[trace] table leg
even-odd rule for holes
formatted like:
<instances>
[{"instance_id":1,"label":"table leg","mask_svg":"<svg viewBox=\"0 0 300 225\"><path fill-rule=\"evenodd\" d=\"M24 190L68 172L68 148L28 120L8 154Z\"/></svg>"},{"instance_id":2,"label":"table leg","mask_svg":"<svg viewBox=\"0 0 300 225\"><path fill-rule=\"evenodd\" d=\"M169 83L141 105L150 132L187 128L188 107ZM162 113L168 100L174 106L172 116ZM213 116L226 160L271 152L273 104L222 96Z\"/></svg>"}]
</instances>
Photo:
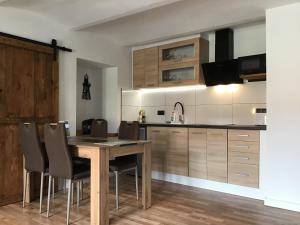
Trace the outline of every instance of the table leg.
<instances>
[{"instance_id":1,"label":"table leg","mask_svg":"<svg viewBox=\"0 0 300 225\"><path fill-rule=\"evenodd\" d=\"M151 191L152 193L151 186L152 175L151 164L151 145L150 143L146 143L145 145L144 143L144 151L142 160L143 162L142 168L143 166L142 183L142 200L143 208L146 209L151 207Z\"/></svg>"},{"instance_id":2,"label":"table leg","mask_svg":"<svg viewBox=\"0 0 300 225\"><path fill-rule=\"evenodd\" d=\"M91 196L90 194L91 202L90 200L91 206L91 225L109 225L109 148L102 148L98 150L93 150L91 156Z\"/></svg>"}]
</instances>

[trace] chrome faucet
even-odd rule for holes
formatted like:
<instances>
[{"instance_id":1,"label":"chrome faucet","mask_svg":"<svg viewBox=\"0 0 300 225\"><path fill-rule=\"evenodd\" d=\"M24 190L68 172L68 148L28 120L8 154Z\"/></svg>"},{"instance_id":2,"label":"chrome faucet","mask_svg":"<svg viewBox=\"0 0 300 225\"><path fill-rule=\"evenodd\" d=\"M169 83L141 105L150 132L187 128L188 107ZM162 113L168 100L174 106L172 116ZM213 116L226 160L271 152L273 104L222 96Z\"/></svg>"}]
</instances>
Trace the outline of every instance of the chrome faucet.
<instances>
[{"instance_id":1,"label":"chrome faucet","mask_svg":"<svg viewBox=\"0 0 300 225\"><path fill-rule=\"evenodd\" d=\"M180 102L176 102L174 105L174 111L175 111L178 104L181 106L181 113L178 117L178 121L182 124L184 124L184 107L182 103Z\"/></svg>"}]
</instances>

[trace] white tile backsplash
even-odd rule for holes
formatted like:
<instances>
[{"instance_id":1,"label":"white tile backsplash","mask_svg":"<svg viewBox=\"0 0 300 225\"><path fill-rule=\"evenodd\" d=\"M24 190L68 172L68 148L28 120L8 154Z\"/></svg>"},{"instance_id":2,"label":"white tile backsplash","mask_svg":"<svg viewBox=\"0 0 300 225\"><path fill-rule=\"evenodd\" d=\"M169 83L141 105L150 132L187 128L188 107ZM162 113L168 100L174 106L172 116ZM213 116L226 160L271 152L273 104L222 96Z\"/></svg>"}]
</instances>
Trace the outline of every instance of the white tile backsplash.
<instances>
[{"instance_id":1,"label":"white tile backsplash","mask_svg":"<svg viewBox=\"0 0 300 225\"><path fill-rule=\"evenodd\" d=\"M255 124L256 120L255 119L255 114L252 112L257 108L266 108L266 105L264 104L233 104L233 123L236 124L244 124L246 125L251 124Z\"/></svg>"},{"instance_id":2,"label":"white tile backsplash","mask_svg":"<svg viewBox=\"0 0 300 225\"><path fill-rule=\"evenodd\" d=\"M259 103L266 103L266 82L264 81L260 82L251 82L243 84L238 86L239 87L236 93L234 93L233 98L233 103L240 103L238 104L245 103L250 103L254 104Z\"/></svg>"},{"instance_id":3,"label":"white tile backsplash","mask_svg":"<svg viewBox=\"0 0 300 225\"><path fill-rule=\"evenodd\" d=\"M165 93L143 93L141 96L141 106L165 106Z\"/></svg>"},{"instance_id":4,"label":"white tile backsplash","mask_svg":"<svg viewBox=\"0 0 300 225\"><path fill-rule=\"evenodd\" d=\"M195 90L189 90L189 91L171 92L169 92L165 93L166 105L169 106L175 106L173 105L177 102L181 102L184 106L191 106L195 105L195 102L196 94Z\"/></svg>"},{"instance_id":5,"label":"white tile backsplash","mask_svg":"<svg viewBox=\"0 0 300 225\"><path fill-rule=\"evenodd\" d=\"M122 105L125 106L140 106L141 104L141 94L137 91L131 91L129 92L123 92L122 95Z\"/></svg>"},{"instance_id":6,"label":"white tile backsplash","mask_svg":"<svg viewBox=\"0 0 300 225\"><path fill-rule=\"evenodd\" d=\"M138 119L138 115L140 108L140 106L122 106L122 120L129 121L137 121Z\"/></svg>"},{"instance_id":7,"label":"white tile backsplash","mask_svg":"<svg viewBox=\"0 0 300 225\"><path fill-rule=\"evenodd\" d=\"M201 106L196 106L196 123L199 124L219 124L217 125L224 124L231 124L232 122L232 105L199 105Z\"/></svg>"},{"instance_id":8,"label":"white tile backsplash","mask_svg":"<svg viewBox=\"0 0 300 225\"><path fill-rule=\"evenodd\" d=\"M255 107L266 108L266 82L252 82L240 85L236 85L236 90L231 91L229 86L217 87L209 87L204 89L174 92L144 93L140 93L136 91L123 93L122 118L125 120L136 120L138 116L138 112L140 108L146 110L146 122L163 123L170 120L171 114L174 104L179 101L179 102L183 103L185 110L185 119L186 123L217 124L232 124L230 123L245 125L255 124L255 115L251 112ZM165 115L161 116L157 115L157 110L165 110Z\"/></svg>"},{"instance_id":9,"label":"white tile backsplash","mask_svg":"<svg viewBox=\"0 0 300 225\"><path fill-rule=\"evenodd\" d=\"M209 104L232 104L232 93L227 91L224 85L224 91L223 93L219 93L217 89L221 87L209 87L205 89L196 91L196 105Z\"/></svg>"},{"instance_id":10,"label":"white tile backsplash","mask_svg":"<svg viewBox=\"0 0 300 225\"><path fill-rule=\"evenodd\" d=\"M165 115L157 115L157 111L160 110L165 110L165 106L160 106L158 107L142 107L143 110L144 108L146 115L146 122L149 123L164 123L165 121Z\"/></svg>"}]
</instances>

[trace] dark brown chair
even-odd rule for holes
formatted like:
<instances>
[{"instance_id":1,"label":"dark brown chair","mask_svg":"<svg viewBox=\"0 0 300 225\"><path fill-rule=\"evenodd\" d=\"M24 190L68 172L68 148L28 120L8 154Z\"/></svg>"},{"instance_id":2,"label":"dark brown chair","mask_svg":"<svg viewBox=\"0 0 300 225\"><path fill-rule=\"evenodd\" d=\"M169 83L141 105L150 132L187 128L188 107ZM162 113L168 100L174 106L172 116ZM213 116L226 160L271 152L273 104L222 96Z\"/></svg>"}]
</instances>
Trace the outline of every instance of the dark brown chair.
<instances>
[{"instance_id":1,"label":"dark brown chair","mask_svg":"<svg viewBox=\"0 0 300 225\"><path fill-rule=\"evenodd\" d=\"M80 181L90 176L90 168L82 164L75 164L68 146L65 127L63 123L57 124L46 124L44 128L44 132L46 148L49 160L49 178L47 212L47 217L49 217L50 209L50 200L51 184L54 177L62 178L67 180L68 184L68 192L67 215L67 224L69 224L70 211L71 199L71 192L73 185L73 183L77 182L77 191L79 191Z\"/></svg>"},{"instance_id":2,"label":"dark brown chair","mask_svg":"<svg viewBox=\"0 0 300 225\"><path fill-rule=\"evenodd\" d=\"M45 146L41 144L38 134L37 127L35 123L19 123L19 137L20 147L25 159L25 181L23 184L23 207L25 207L25 200L26 190L28 177L32 171L33 172L41 173L40 197L40 213L42 213L43 184L44 177L49 175L48 172L48 160L45 148Z\"/></svg>"},{"instance_id":3,"label":"dark brown chair","mask_svg":"<svg viewBox=\"0 0 300 225\"><path fill-rule=\"evenodd\" d=\"M111 173L112 171L115 175L116 181L116 209L119 209L119 175L126 172L133 170L135 170L136 193L137 200L139 199L138 190L138 174L137 155L135 154L131 155L118 157L114 160L110 160L110 164L109 168ZM119 136L118 134L119 139L136 140L140 139L139 138L139 123L136 121L129 123L125 121L121 121L119 129Z\"/></svg>"},{"instance_id":4,"label":"dark brown chair","mask_svg":"<svg viewBox=\"0 0 300 225\"><path fill-rule=\"evenodd\" d=\"M101 137L106 138L107 136L107 121L103 119L97 119L93 120L91 127L91 136L94 137Z\"/></svg>"}]
</instances>

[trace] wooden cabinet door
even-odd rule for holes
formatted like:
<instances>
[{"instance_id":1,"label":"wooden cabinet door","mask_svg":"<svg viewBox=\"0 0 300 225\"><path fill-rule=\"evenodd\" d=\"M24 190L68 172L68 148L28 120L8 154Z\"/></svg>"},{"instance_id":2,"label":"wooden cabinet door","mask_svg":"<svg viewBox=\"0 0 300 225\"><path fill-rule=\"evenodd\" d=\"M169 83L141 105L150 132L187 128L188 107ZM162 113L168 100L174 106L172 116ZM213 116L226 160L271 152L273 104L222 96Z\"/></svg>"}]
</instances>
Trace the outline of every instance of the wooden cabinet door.
<instances>
[{"instance_id":1,"label":"wooden cabinet door","mask_svg":"<svg viewBox=\"0 0 300 225\"><path fill-rule=\"evenodd\" d=\"M177 128L172 127L168 128L168 146L166 155L165 172L167 173L185 176L188 176L188 128Z\"/></svg>"},{"instance_id":2,"label":"wooden cabinet door","mask_svg":"<svg viewBox=\"0 0 300 225\"><path fill-rule=\"evenodd\" d=\"M227 137L227 130L225 129L207 129L207 177L209 180L213 180L221 182L227 183L227 166L228 162Z\"/></svg>"},{"instance_id":3,"label":"wooden cabinet door","mask_svg":"<svg viewBox=\"0 0 300 225\"><path fill-rule=\"evenodd\" d=\"M192 177L204 179L207 179L207 162L206 158L207 152L206 153L207 145L207 136L206 132L207 133L206 129L200 128L190 128L189 131L189 176Z\"/></svg>"},{"instance_id":4,"label":"wooden cabinet door","mask_svg":"<svg viewBox=\"0 0 300 225\"><path fill-rule=\"evenodd\" d=\"M136 89L142 88L145 87L145 72L144 53L144 49L140 50L133 51L133 88Z\"/></svg>"},{"instance_id":5,"label":"wooden cabinet door","mask_svg":"<svg viewBox=\"0 0 300 225\"><path fill-rule=\"evenodd\" d=\"M145 79L145 87L147 88L158 87L158 47L154 47L150 48L144 49L144 61Z\"/></svg>"},{"instance_id":6,"label":"wooden cabinet door","mask_svg":"<svg viewBox=\"0 0 300 225\"><path fill-rule=\"evenodd\" d=\"M151 140L152 162L152 170L155 171L164 172L165 162L166 158L167 144L168 139L167 138L167 128L163 127L148 127L147 130L147 140Z\"/></svg>"}]
</instances>

